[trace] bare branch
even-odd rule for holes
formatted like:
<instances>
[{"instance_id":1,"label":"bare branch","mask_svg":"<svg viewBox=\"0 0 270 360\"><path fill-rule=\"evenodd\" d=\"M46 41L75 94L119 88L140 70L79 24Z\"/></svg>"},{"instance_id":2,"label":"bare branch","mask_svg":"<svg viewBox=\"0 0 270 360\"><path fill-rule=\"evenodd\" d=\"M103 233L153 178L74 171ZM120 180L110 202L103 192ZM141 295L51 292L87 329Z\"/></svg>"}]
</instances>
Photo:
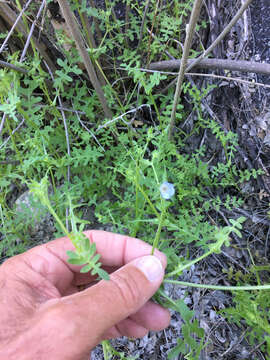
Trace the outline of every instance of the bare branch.
<instances>
[{"instance_id":1,"label":"bare branch","mask_svg":"<svg viewBox=\"0 0 270 360\"><path fill-rule=\"evenodd\" d=\"M143 17L140 29L140 33L139 37L138 48L140 47L142 40L144 27L147 14L150 3L150 0L147 0L147 3L145 5Z\"/></svg>"},{"instance_id":2,"label":"bare branch","mask_svg":"<svg viewBox=\"0 0 270 360\"><path fill-rule=\"evenodd\" d=\"M169 127L168 134L169 139L171 138L173 129L175 122L176 110L181 92L181 88L183 81L189 53L194 33L196 24L200 14L201 4L202 6L202 0L195 0L192 11L185 40L183 53L182 58L180 65L175 94Z\"/></svg>"},{"instance_id":3,"label":"bare branch","mask_svg":"<svg viewBox=\"0 0 270 360\"><path fill-rule=\"evenodd\" d=\"M9 63L4 61L0 60L0 66L8 68L22 73L27 74L28 72L28 71L22 68Z\"/></svg>"},{"instance_id":4,"label":"bare branch","mask_svg":"<svg viewBox=\"0 0 270 360\"><path fill-rule=\"evenodd\" d=\"M21 18L24 13L30 4L31 4L32 0L29 0L24 6L19 15L18 15L16 19L13 23L11 28L2 45L0 49L0 53L3 51L8 41L14 30L20 21ZM5 9L7 9L8 5L4 4L0 4L0 8L1 6L4 10L3 12L8 18L8 13L5 13Z\"/></svg>"},{"instance_id":5,"label":"bare branch","mask_svg":"<svg viewBox=\"0 0 270 360\"><path fill-rule=\"evenodd\" d=\"M236 61L237 60L210 59L202 59L199 63L194 66L195 67L210 69L224 69L232 71L249 72L270 75L270 64L240 60ZM181 65L181 60L166 60L168 61L163 61L150 64L149 69L152 70L163 70L170 69L168 70L178 69ZM189 65L187 69L193 67L194 60L190 59L187 62Z\"/></svg>"},{"instance_id":6,"label":"bare branch","mask_svg":"<svg viewBox=\"0 0 270 360\"><path fill-rule=\"evenodd\" d=\"M204 52L203 54L196 59L193 63L188 66L186 70L187 72L204 58L210 54L211 52L221 41L232 28L236 23L253 0L247 0L241 7L233 18L230 22L216 39Z\"/></svg>"},{"instance_id":7,"label":"bare branch","mask_svg":"<svg viewBox=\"0 0 270 360\"><path fill-rule=\"evenodd\" d=\"M84 44L83 38L77 24L73 14L71 10L67 1L65 0L59 0L59 4L61 8L63 16L69 28L78 50L82 58L87 71L91 82L93 86L96 91L106 117L110 119L112 118L112 113L108 106L107 101L96 74L95 69L91 61Z\"/></svg>"},{"instance_id":8,"label":"bare branch","mask_svg":"<svg viewBox=\"0 0 270 360\"><path fill-rule=\"evenodd\" d=\"M43 0L41 5L39 9L36 17L32 24L31 28L28 35L24 48L20 58L20 62L23 62L25 55L29 46L32 35L37 21L41 14L43 9L44 8L46 4L46 0Z\"/></svg>"},{"instance_id":9,"label":"bare branch","mask_svg":"<svg viewBox=\"0 0 270 360\"><path fill-rule=\"evenodd\" d=\"M16 31L24 36L24 38L27 38L28 36L27 30L21 18L22 14L25 9L25 7L24 7L19 15L14 11L10 8L8 4L0 2L0 13L4 18L11 28L5 40L0 49L0 53L3 50L1 50L6 44L7 40L12 34L15 28L17 30ZM53 62L48 55L47 55L45 46L41 43L32 35L32 38L34 42L36 48L47 63L54 72L55 70L55 66ZM26 6L29 3L27 2Z\"/></svg>"}]
</instances>

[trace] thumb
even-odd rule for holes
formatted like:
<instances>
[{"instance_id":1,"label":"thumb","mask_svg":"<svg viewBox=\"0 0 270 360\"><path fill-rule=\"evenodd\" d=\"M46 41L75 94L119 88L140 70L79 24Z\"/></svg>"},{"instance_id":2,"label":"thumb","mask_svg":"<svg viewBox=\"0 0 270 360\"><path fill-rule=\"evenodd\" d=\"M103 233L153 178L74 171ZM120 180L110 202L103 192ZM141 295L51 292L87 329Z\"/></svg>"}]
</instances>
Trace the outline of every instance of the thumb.
<instances>
[{"instance_id":1,"label":"thumb","mask_svg":"<svg viewBox=\"0 0 270 360\"><path fill-rule=\"evenodd\" d=\"M102 281L95 287L91 289L95 295L101 297L98 303L101 313L101 306L103 311L99 320L100 332L102 334L109 328L138 311L154 294L160 286L164 275L164 268L160 260L154 256L145 256L136 259L110 275L110 281Z\"/></svg>"},{"instance_id":2,"label":"thumb","mask_svg":"<svg viewBox=\"0 0 270 360\"><path fill-rule=\"evenodd\" d=\"M95 336L102 337L103 333L119 322L123 320L139 310L154 294L160 286L164 275L164 268L160 260L154 256L145 256L136 259L129 263L110 275L110 281L103 280L94 286L86 290L84 294L82 293L77 294L76 300L81 311L82 321L86 327L89 326L95 329ZM86 318L89 318L89 324L86 323ZM91 310L89 313L89 307Z\"/></svg>"},{"instance_id":3,"label":"thumb","mask_svg":"<svg viewBox=\"0 0 270 360\"><path fill-rule=\"evenodd\" d=\"M54 318L54 324L61 324L62 344L66 343L65 332L68 338L72 338L71 346L75 349L69 348L69 353L86 353L99 343L102 339L104 333L116 324L139 310L152 296L157 290L162 282L164 274L164 267L159 259L154 256L143 256L132 261L110 275L110 281L103 280L91 287L83 291L70 296L64 297L55 304L49 307L47 314Z\"/></svg>"}]
</instances>

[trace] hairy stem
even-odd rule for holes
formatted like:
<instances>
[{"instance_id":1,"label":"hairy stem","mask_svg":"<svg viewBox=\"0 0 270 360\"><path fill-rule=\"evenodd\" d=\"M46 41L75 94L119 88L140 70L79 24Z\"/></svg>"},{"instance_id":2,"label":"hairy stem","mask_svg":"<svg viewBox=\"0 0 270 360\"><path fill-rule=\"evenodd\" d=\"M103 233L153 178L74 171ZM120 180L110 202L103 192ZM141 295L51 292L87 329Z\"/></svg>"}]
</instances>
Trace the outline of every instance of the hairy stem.
<instances>
[{"instance_id":1,"label":"hairy stem","mask_svg":"<svg viewBox=\"0 0 270 360\"><path fill-rule=\"evenodd\" d=\"M216 290L235 291L242 291L261 290L270 290L270 284L264 285L259 285L251 286L253 285L239 286L223 286L215 285L199 284L181 281L173 280L169 280L165 279L164 282L167 283L171 283L184 286L187 287L192 287L209 289Z\"/></svg>"}]
</instances>

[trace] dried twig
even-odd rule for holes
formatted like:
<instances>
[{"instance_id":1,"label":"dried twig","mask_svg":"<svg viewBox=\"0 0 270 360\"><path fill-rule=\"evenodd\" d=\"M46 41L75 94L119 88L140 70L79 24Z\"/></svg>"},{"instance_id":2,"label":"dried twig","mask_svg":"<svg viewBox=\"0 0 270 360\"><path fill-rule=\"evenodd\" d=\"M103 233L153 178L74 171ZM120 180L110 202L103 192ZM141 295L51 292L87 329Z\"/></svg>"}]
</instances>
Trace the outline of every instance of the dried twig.
<instances>
[{"instance_id":1,"label":"dried twig","mask_svg":"<svg viewBox=\"0 0 270 360\"><path fill-rule=\"evenodd\" d=\"M96 74L95 69L91 61L84 44L84 41L77 24L73 14L67 1L65 0L59 0L59 4L61 8L63 16L69 28L76 45L80 54L82 58L87 71L91 82L93 86L96 91L106 117L110 119L112 117L112 113L108 106L107 101Z\"/></svg>"},{"instance_id":2,"label":"dried twig","mask_svg":"<svg viewBox=\"0 0 270 360\"><path fill-rule=\"evenodd\" d=\"M28 71L22 68L9 63L4 61L0 60L0 66L12 69L13 70L26 74L28 73Z\"/></svg>"},{"instance_id":3,"label":"dried twig","mask_svg":"<svg viewBox=\"0 0 270 360\"><path fill-rule=\"evenodd\" d=\"M150 0L147 0L147 3L145 5L143 17L140 29L140 33L139 37L138 48L140 47L142 40L144 27L147 14L150 3Z\"/></svg>"},{"instance_id":4,"label":"dried twig","mask_svg":"<svg viewBox=\"0 0 270 360\"><path fill-rule=\"evenodd\" d=\"M171 116L170 121L168 133L169 140L171 138L173 129L175 122L176 109L178 104L181 92L181 88L183 81L189 53L195 29L199 16L202 3L202 0L195 0L192 11L188 28L185 40L183 53L178 75L176 88Z\"/></svg>"},{"instance_id":5,"label":"dried twig","mask_svg":"<svg viewBox=\"0 0 270 360\"><path fill-rule=\"evenodd\" d=\"M80 118L79 116L79 112L75 110L76 115L78 120L83 128L89 133L90 133L90 134L101 148L103 152L105 152L105 148L101 145L94 133L89 129L86 126Z\"/></svg>"},{"instance_id":6,"label":"dried twig","mask_svg":"<svg viewBox=\"0 0 270 360\"><path fill-rule=\"evenodd\" d=\"M8 41L14 30L19 23L21 18L26 10L29 6L31 4L32 0L29 0L24 6L20 13L13 22L12 26L2 45L1 44L0 53L4 50L4 49ZM8 5L6 4L0 4L0 12L2 7L2 14L3 14L6 16L4 17L7 21L8 13L6 11L8 7Z\"/></svg>"},{"instance_id":7,"label":"dried twig","mask_svg":"<svg viewBox=\"0 0 270 360\"><path fill-rule=\"evenodd\" d=\"M15 29L26 38L28 37L28 33L26 28L21 18L22 15L25 10L25 6L29 3L27 2L27 3L22 10L19 15L10 8L8 4L0 2L0 14L5 20L5 22L11 26L11 28L5 40L0 49L0 54L7 42L7 39L9 39ZM34 43L35 47L53 71L55 71L55 66L53 62L47 54L46 51L45 46L42 42L41 44L32 34L32 39ZM29 2L30 5L30 0Z\"/></svg>"},{"instance_id":8,"label":"dried twig","mask_svg":"<svg viewBox=\"0 0 270 360\"><path fill-rule=\"evenodd\" d=\"M232 28L242 15L244 11L245 11L252 1L253 0L247 0L241 7L233 18L230 22L216 39L199 57L189 63L186 69L186 72L190 71L191 69L199 64L201 64L203 60L206 61L205 57L209 55L211 52L221 41ZM176 80L174 80L162 91L165 92L169 89L167 88L171 87L174 84ZM213 60L211 59L206 59L209 60Z\"/></svg>"},{"instance_id":9,"label":"dried twig","mask_svg":"<svg viewBox=\"0 0 270 360\"><path fill-rule=\"evenodd\" d=\"M2 117L2 119L0 125L0 136L2 131L3 130L6 117L6 113L4 113Z\"/></svg>"},{"instance_id":10,"label":"dried twig","mask_svg":"<svg viewBox=\"0 0 270 360\"><path fill-rule=\"evenodd\" d=\"M200 56L192 63L187 67L186 71L188 71L198 63L204 58L210 54L211 52L221 41L232 28L236 23L253 0L247 0L240 8L236 14L230 22L216 39L204 52L201 56Z\"/></svg>"},{"instance_id":11,"label":"dried twig","mask_svg":"<svg viewBox=\"0 0 270 360\"><path fill-rule=\"evenodd\" d=\"M11 138L12 135L22 126L25 121L25 119L23 119L19 124L12 132L10 136L0 145L0 149L2 149Z\"/></svg>"},{"instance_id":12,"label":"dried twig","mask_svg":"<svg viewBox=\"0 0 270 360\"><path fill-rule=\"evenodd\" d=\"M212 59L204 59L194 66L197 67L211 69L224 69L232 71L250 72L262 74L270 75L270 64L240 60L234 60ZM169 60L165 61L157 62L150 64L149 69L152 70L178 69L181 65L181 60ZM191 63L193 68L194 59L188 59L188 66L186 71L187 73Z\"/></svg>"},{"instance_id":13,"label":"dried twig","mask_svg":"<svg viewBox=\"0 0 270 360\"><path fill-rule=\"evenodd\" d=\"M220 79L230 82L234 81L240 83L246 84L253 87L257 86L266 88L270 88L270 85L254 81L247 80L237 77L226 76L218 75L210 73L193 73L187 72L189 73L185 73L185 76L190 76L209 77ZM161 74L168 75L172 75L176 76L179 74L175 72L170 72L155 70L151 70L143 68L139 68L140 71L147 72L151 73L158 72Z\"/></svg>"},{"instance_id":14,"label":"dried twig","mask_svg":"<svg viewBox=\"0 0 270 360\"><path fill-rule=\"evenodd\" d=\"M104 124L99 126L97 129L97 131L102 130L100 129L104 128L120 119L121 120L127 125L129 125L133 122L126 122L124 119L124 117L128 114L136 112L135 113L139 110L139 109L144 107L148 107L151 113L151 108L149 104L143 104L122 114L115 118L110 120Z\"/></svg>"},{"instance_id":15,"label":"dried twig","mask_svg":"<svg viewBox=\"0 0 270 360\"><path fill-rule=\"evenodd\" d=\"M23 62L25 55L29 46L32 35L37 21L41 14L46 4L46 0L43 0L41 5L39 9L36 17L31 26L31 28L28 35L25 45L20 58L20 62Z\"/></svg>"},{"instance_id":16,"label":"dried twig","mask_svg":"<svg viewBox=\"0 0 270 360\"><path fill-rule=\"evenodd\" d=\"M257 86L266 88L270 88L270 85L253 81L246 80L239 78L232 77L226 76L217 75L213 74L191 73L187 73L184 75L189 76L195 76L210 77L218 79L221 79L229 82L232 81L245 84L253 87Z\"/></svg>"}]
</instances>

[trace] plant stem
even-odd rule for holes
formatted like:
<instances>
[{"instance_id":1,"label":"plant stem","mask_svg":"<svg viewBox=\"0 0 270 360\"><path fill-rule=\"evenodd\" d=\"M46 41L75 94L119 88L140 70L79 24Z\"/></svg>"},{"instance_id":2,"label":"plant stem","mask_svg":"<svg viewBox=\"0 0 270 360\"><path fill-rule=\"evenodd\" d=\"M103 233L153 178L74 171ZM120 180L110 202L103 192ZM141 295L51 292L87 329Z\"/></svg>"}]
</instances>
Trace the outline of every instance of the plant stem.
<instances>
[{"instance_id":1,"label":"plant stem","mask_svg":"<svg viewBox=\"0 0 270 360\"><path fill-rule=\"evenodd\" d=\"M78 49L79 53L82 58L92 84L95 89L103 109L105 115L108 119L112 119L112 113L109 107L103 91L101 87L100 83L98 79L93 65L91 61L84 45L84 41L79 29L69 5L69 3L65 0L59 0L59 4L61 8L64 17L67 24Z\"/></svg>"},{"instance_id":2,"label":"plant stem","mask_svg":"<svg viewBox=\"0 0 270 360\"><path fill-rule=\"evenodd\" d=\"M145 22L148 10L150 4L150 0L147 0L146 4L145 5L143 16L143 17L140 29L139 41L137 47L139 48L141 45L143 34Z\"/></svg>"},{"instance_id":3,"label":"plant stem","mask_svg":"<svg viewBox=\"0 0 270 360\"><path fill-rule=\"evenodd\" d=\"M159 294L164 297L164 298L170 302L176 307L177 307L177 303L172 299L168 296L166 294L163 290L162 291L160 287L157 292Z\"/></svg>"},{"instance_id":4,"label":"plant stem","mask_svg":"<svg viewBox=\"0 0 270 360\"><path fill-rule=\"evenodd\" d=\"M154 250L158 247L158 243L160 238L160 235L164 220L166 212L166 207L163 200L162 199L162 204L163 206L161 216L159 218L159 223L155 238L153 244L151 254L152 255L154 254Z\"/></svg>"},{"instance_id":5,"label":"plant stem","mask_svg":"<svg viewBox=\"0 0 270 360\"><path fill-rule=\"evenodd\" d=\"M71 235L69 233L58 216L52 207L50 203L46 201L46 206L47 204L48 209L55 219L64 233L65 233L66 237L67 236Z\"/></svg>"},{"instance_id":6,"label":"plant stem","mask_svg":"<svg viewBox=\"0 0 270 360\"><path fill-rule=\"evenodd\" d=\"M240 60L217 59L215 58L207 58L201 60L198 64L194 65L196 68L211 69L215 69L235 71L244 72L253 72L259 74L270 75L270 64L252 61ZM154 62L150 64L149 69L142 69L145 71L149 70L156 71L161 71L179 69L181 64L181 60L166 60L164 61ZM209 74L196 74L196 76L208 76L217 77L217 75ZM187 64L190 65L194 63L194 59L188 59ZM187 75L195 75L192 73L186 74ZM229 79L234 80L234 79L226 77ZM251 83L255 85L257 83ZM162 89L162 94L164 91Z\"/></svg>"},{"instance_id":7,"label":"plant stem","mask_svg":"<svg viewBox=\"0 0 270 360\"><path fill-rule=\"evenodd\" d=\"M187 72L209 54L214 49L232 28L242 15L244 11L245 11L252 1L253 0L247 0L241 7L233 18L230 22L216 39L204 52L202 55L197 58L188 66L186 70Z\"/></svg>"},{"instance_id":8,"label":"plant stem","mask_svg":"<svg viewBox=\"0 0 270 360\"><path fill-rule=\"evenodd\" d=\"M173 271L167 274L166 274L165 278L167 278L177 274L181 273L183 270L188 268L205 258L210 255L214 252L214 250L210 250L201 256L195 259L184 265L181 265L181 264Z\"/></svg>"},{"instance_id":9,"label":"plant stem","mask_svg":"<svg viewBox=\"0 0 270 360\"><path fill-rule=\"evenodd\" d=\"M189 53L196 24L199 17L201 7L202 3L202 0L195 0L192 11L185 40L183 53L177 81L176 89L174 97L173 107L172 109L169 127L168 136L170 141L172 135L173 129L175 122L176 111L179 100L181 93L181 88L183 81Z\"/></svg>"},{"instance_id":10,"label":"plant stem","mask_svg":"<svg viewBox=\"0 0 270 360\"><path fill-rule=\"evenodd\" d=\"M242 286L223 286L215 285L199 284L186 282L182 281L165 279L163 282L167 283L171 283L184 286L187 287L192 287L210 289L215 290L234 291L241 291L260 290L270 290L270 284L266 285L258 285L254 286L250 285Z\"/></svg>"},{"instance_id":11,"label":"plant stem","mask_svg":"<svg viewBox=\"0 0 270 360\"><path fill-rule=\"evenodd\" d=\"M136 184L136 185L140 191L143 195L146 200L156 216L159 218L160 218L160 216L156 209L155 208L153 204L143 189L139 184Z\"/></svg>"}]
</instances>

